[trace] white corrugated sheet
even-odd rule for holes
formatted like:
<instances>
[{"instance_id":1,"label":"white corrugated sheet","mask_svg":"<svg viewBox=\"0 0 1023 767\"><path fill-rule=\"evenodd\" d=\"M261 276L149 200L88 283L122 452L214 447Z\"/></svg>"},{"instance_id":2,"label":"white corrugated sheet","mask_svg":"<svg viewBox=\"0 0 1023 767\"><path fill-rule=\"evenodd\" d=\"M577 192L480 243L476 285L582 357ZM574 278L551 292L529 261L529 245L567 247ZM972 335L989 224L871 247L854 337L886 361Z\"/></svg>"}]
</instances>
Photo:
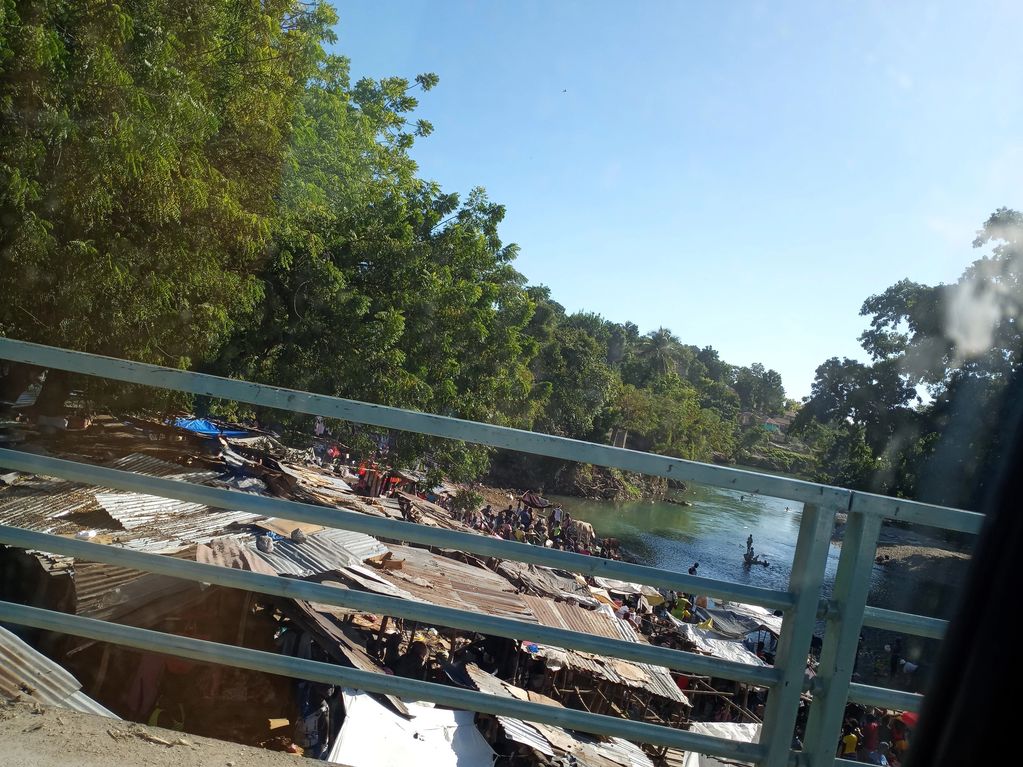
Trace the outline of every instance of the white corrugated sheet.
<instances>
[{"instance_id":1,"label":"white corrugated sheet","mask_svg":"<svg viewBox=\"0 0 1023 767\"><path fill-rule=\"evenodd\" d=\"M287 539L274 542L273 551L269 553L258 551L254 536L242 543L255 552L277 572L301 577L361 565L365 559L387 553L389 549L375 538L358 532L336 529L329 529L307 535L304 543L295 543Z\"/></svg>"},{"instance_id":2,"label":"white corrugated sheet","mask_svg":"<svg viewBox=\"0 0 1023 767\"><path fill-rule=\"evenodd\" d=\"M503 729L506 738L516 743L527 746L537 752L553 757L555 753L550 742L532 725L521 720L498 715L497 720Z\"/></svg>"},{"instance_id":3,"label":"white corrugated sheet","mask_svg":"<svg viewBox=\"0 0 1023 767\"><path fill-rule=\"evenodd\" d=\"M191 503L139 493L115 492L97 492L95 498L104 510L127 530L170 542L177 541L184 543L204 543L221 536L233 525L244 524L260 518L259 515L238 511L220 510L201 504Z\"/></svg>"},{"instance_id":4,"label":"white corrugated sheet","mask_svg":"<svg viewBox=\"0 0 1023 767\"><path fill-rule=\"evenodd\" d=\"M137 453L132 453L108 462L106 465L112 468L144 475L200 483L219 476L218 472L210 470L184 466L145 454Z\"/></svg>"},{"instance_id":5,"label":"white corrugated sheet","mask_svg":"<svg viewBox=\"0 0 1023 767\"><path fill-rule=\"evenodd\" d=\"M383 765L419 765L423 767L492 767L496 755L475 726L473 712L440 709L416 703L406 704L412 719L400 716L365 693L347 689L342 692L346 716L336 741L330 748L327 760L352 767L379 767Z\"/></svg>"},{"instance_id":6,"label":"white corrugated sheet","mask_svg":"<svg viewBox=\"0 0 1023 767\"><path fill-rule=\"evenodd\" d=\"M761 731L761 725L754 723L699 722L692 722L689 731L694 733L747 743L758 743ZM732 765L745 763L729 759L727 761L694 752L687 752L682 767L726 767Z\"/></svg>"},{"instance_id":7,"label":"white corrugated sheet","mask_svg":"<svg viewBox=\"0 0 1023 767\"><path fill-rule=\"evenodd\" d=\"M0 626L0 696L9 699L21 698L35 701L45 705L57 706L118 719L117 716L81 692L81 683L65 669L37 651L11 632Z\"/></svg>"}]
</instances>

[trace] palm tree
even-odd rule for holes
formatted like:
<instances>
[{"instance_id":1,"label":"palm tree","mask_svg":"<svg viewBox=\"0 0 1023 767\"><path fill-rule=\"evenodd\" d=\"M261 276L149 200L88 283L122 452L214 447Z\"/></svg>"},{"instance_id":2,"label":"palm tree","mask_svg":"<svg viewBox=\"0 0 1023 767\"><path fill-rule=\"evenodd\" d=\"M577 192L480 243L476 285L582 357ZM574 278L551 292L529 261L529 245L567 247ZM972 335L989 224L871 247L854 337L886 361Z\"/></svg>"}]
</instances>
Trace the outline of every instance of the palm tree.
<instances>
[{"instance_id":1,"label":"palm tree","mask_svg":"<svg viewBox=\"0 0 1023 767\"><path fill-rule=\"evenodd\" d=\"M681 344L679 340L668 328L660 327L656 331L652 331L641 338L639 356L658 372L663 375L676 368Z\"/></svg>"}]
</instances>

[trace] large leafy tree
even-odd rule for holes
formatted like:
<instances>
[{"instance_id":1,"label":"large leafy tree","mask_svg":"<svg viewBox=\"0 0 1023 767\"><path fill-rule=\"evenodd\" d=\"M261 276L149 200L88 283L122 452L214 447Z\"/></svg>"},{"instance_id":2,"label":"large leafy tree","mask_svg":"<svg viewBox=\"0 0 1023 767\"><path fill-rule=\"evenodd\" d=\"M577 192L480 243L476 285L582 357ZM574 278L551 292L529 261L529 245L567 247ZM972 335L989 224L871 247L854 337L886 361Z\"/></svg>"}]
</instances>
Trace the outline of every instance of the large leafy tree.
<instances>
[{"instance_id":1,"label":"large leafy tree","mask_svg":"<svg viewBox=\"0 0 1023 767\"><path fill-rule=\"evenodd\" d=\"M966 506L975 506L1004 447L999 415L1005 410L1008 383L1023 369L1023 341L1018 322L1023 301L1023 220L1020 213L1002 207L987 220L974 241L974 248L989 248L989 252L969 265L955 284L930 286L904 280L865 301L861 313L870 318L869 328L859 337L872 362L830 359L818 368L811 396L796 419L796 428L813 435L812 425L826 426L830 441L821 473L834 480L931 501ZM926 389L927 401L918 393Z\"/></svg>"},{"instance_id":2,"label":"large leafy tree","mask_svg":"<svg viewBox=\"0 0 1023 767\"><path fill-rule=\"evenodd\" d=\"M25 339L173 365L184 365L210 357L237 321L258 304L262 287L252 272L263 256L295 110L336 17L324 3L297 5L287 0L243 4L221 0L119 4L28 1L5 3L0 20L0 254L4 276L0 284L0 332Z\"/></svg>"}]
</instances>

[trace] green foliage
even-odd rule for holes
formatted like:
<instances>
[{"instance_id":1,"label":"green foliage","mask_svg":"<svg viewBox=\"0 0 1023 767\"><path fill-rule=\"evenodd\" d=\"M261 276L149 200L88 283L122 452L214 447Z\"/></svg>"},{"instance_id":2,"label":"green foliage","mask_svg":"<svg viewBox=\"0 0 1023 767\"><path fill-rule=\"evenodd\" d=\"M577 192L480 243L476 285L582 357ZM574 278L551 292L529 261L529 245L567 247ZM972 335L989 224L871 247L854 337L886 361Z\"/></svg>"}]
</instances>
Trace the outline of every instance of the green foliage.
<instances>
[{"instance_id":1,"label":"green foliage","mask_svg":"<svg viewBox=\"0 0 1023 767\"><path fill-rule=\"evenodd\" d=\"M183 367L212 356L238 320L258 306L262 287L253 274L272 224L280 168L290 139L291 115L336 20L328 6L316 3L296 12L292 3L141 2L125 8L112 3L36 2L8 4L0 21L0 256L5 279L0 282L0 331L21 338Z\"/></svg>"},{"instance_id":2,"label":"green foliage","mask_svg":"<svg viewBox=\"0 0 1023 767\"><path fill-rule=\"evenodd\" d=\"M1000 419L1006 409L1009 383L1023 368L1023 337L1017 320L1023 301L1023 224L1022 214L1002 207L989 218L973 243L975 248L990 248L990 253L971 263L955 284L930 286L903 280L865 301L860 314L870 317L870 326L859 338L872 362L831 359L819 366L811 394L792 427L819 450L818 476L826 481L956 506L977 507L1005 448ZM927 401L917 393L926 388Z\"/></svg>"},{"instance_id":3,"label":"green foliage","mask_svg":"<svg viewBox=\"0 0 1023 767\"><path fill-rule=\"evenodd\" d=\"M755 363L749 367L742 367L735 371L734 384L734 391L738 395L741 407L745 410L770 415L776 415L782 412L786 400L780 374L773 370L768 370L760 363Z\"/></svg>"},{"instance_id":4,"label":"green foliage","mask_svg":"<svg viewBox=\"0 0 1023 767\"><path fill-rule=\"evenodd\" d=\"M480 509L484 503L484 497L478 492L469 488L459 488L453 495L451 501L451 507L454 511L461 512L474 511Z\"/></svg>"},{"instance_id":5,"label":"green foliage","mask_svg":"<svg viewBox=\"0 0 1023 767\"><path fill-rule=\"evenodd\" d=\"M529 286L513 266L518 248L499 237L505 210L478 188L460 196L420 177L409 150L434 127L416 114L420 97L440 83L433 73L351 81L347 58L325 52L338 19L328 3L140 0L131 4L1 0L0 25L0 332L14 337L411 409L619 444L700 460L732 453L740 409L777 412L784 396L778 375L759 366L735 369L711 349L685 345L666 327L642 335L635 323L614 323L594 313L568 314L542 286ZM469 481L487 472L491 450L402 433L393 437L388 459ZM351 446L369 446L377 435L339 425ZM558 474L562 464L538 462L541 479ZM286 429L308 430L308 417L285 421ZM217 413L241 415L230 403L216 403ZM136 402L138 391L123 391L117 403ZM92 391L96 401L114 402L113 392Z\"/></svg>"}]
</instances>

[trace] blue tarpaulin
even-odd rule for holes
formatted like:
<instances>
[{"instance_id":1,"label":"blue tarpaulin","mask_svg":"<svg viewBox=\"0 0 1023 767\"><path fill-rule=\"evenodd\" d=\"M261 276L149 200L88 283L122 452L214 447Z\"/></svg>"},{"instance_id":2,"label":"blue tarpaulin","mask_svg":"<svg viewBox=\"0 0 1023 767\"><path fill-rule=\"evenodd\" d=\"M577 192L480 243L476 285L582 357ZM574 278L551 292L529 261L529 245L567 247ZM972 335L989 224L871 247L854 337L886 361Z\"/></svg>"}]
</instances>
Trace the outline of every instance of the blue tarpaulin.
<instances>
[{"instance_id":1,"label":"blue tarpaulin","mask_svg":"<svg viewBox=\"0 0 1023 767\"><path fill-rule=\"evenodd\" d=\"M238 437L247 436L249 432L237 430L226 430L222 429L216 424L207 419L199 418L177 418L173 421L175 426L189 430L205 436L216 436L221 435L227 437Z\"/></svg>"}]
</instances>

